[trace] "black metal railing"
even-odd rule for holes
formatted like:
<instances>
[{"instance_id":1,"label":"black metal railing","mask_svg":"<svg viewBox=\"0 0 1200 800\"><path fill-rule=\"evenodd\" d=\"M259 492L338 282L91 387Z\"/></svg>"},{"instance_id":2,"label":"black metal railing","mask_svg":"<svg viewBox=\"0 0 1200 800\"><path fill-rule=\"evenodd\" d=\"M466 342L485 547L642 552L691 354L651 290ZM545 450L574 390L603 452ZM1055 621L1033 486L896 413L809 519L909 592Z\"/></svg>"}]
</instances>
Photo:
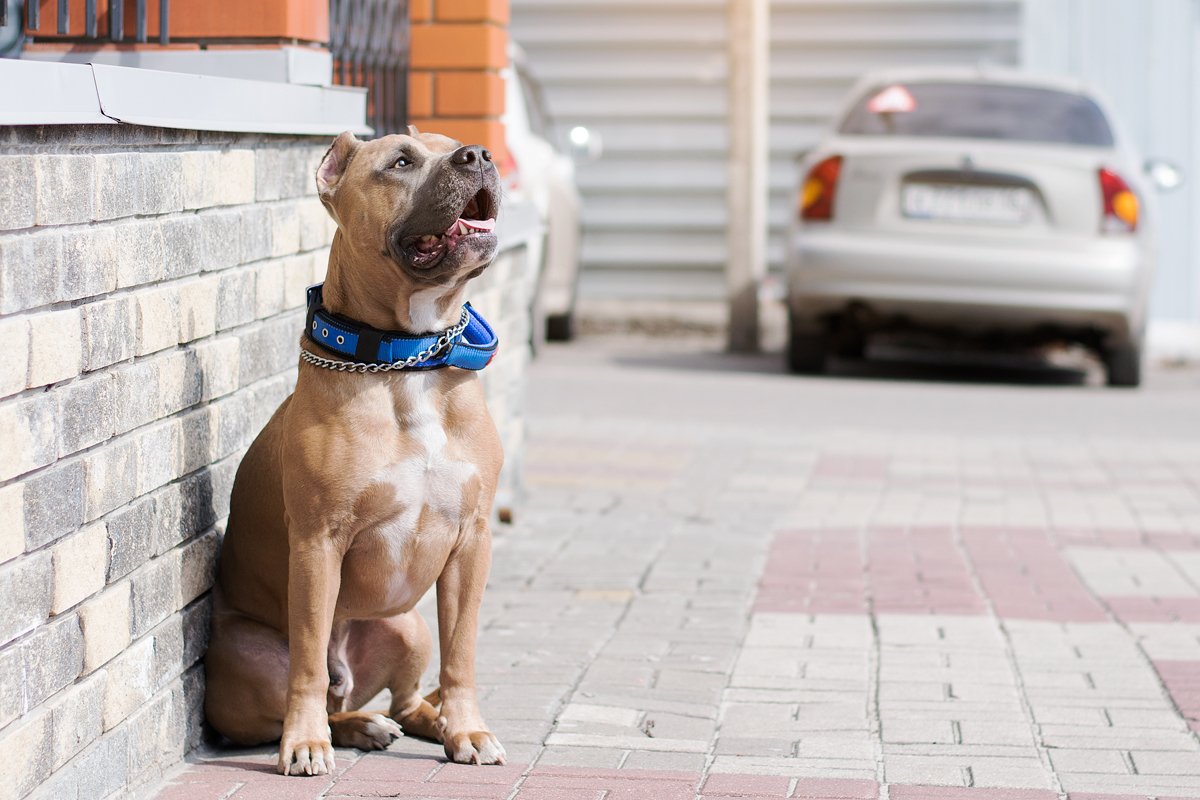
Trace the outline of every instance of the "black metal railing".
<instances>
[{"instance_id":1,"label":"black metal railing","mask_svg":"<svg viewBox=\"0 0 1200 800\"><path fill-rule=\"evenodd\" d=\"M334 84L367 87L367 120L379 136L405 131L407 121L407 87L409 36L407 0L329 0L330 34L330 48L334 63Z\"/></svg>"},{"instance_id":2,"label":"black metal railing","mask_svg":"<svg viewBox=\"0 0 1200 800\"><path fill-rule=\"evenodd\" d=\"M109 6L107 38L113 42L124 42L124 0L113 0ZM85 0L85 39L99 39L96 0ZM136 0L136 23L135 42L142 43L148 42L147 23L147 0ZM67 35L70 31L69 0L57 0L56 27L57 35ZM26 0L25 7L26 29L32 32L39 31L41 25L39 0ZM159 0L159 43L165 45L169 43L169 0ZM7 24L7 2L0 0L0 27Z\"/></svg>"}]
</instances>

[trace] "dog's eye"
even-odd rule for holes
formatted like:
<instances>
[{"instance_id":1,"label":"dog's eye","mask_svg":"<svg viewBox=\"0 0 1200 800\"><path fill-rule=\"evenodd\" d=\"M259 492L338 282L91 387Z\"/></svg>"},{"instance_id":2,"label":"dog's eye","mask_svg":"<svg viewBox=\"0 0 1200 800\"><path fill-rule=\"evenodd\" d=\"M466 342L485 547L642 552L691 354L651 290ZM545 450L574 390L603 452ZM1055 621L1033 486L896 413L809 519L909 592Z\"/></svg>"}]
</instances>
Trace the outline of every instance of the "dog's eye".
<instances>
[{"instance_id":1,"label":"dog's eye","mask_svg":"<svg viewBox=\"0 0 1200 800\"><path fill-rule=\"evenodd\" d=\"M393 164L393 168L400 168L405 167L410 165L411 163L407 157L402 156Z\"/></svg>"}]
</instances>

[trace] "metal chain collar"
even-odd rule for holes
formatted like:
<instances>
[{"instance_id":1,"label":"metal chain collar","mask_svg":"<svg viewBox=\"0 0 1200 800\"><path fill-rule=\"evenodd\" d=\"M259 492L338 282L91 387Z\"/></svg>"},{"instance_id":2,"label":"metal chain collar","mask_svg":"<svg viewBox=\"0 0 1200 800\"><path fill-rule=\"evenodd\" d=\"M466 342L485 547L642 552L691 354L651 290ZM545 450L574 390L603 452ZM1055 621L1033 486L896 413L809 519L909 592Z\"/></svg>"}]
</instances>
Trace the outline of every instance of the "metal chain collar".
<instances>
[{"instance_id":1,"label":"metal chain collar","mask_svg":"<svg viewBox=\"0 0 1200 800\"><path fill-rule=\"evenodd\" d=\"M405 359L385 364L353 362L328 359L317 355L307 350L301 349L301 359L315 366L338 371L358 373L376 373L408 368L427 360L439 352L459 337L468 325L469 319L468 309L464 305L460 322L452 328L443 332L431 346Z\"/></svg>"}]
</instances>

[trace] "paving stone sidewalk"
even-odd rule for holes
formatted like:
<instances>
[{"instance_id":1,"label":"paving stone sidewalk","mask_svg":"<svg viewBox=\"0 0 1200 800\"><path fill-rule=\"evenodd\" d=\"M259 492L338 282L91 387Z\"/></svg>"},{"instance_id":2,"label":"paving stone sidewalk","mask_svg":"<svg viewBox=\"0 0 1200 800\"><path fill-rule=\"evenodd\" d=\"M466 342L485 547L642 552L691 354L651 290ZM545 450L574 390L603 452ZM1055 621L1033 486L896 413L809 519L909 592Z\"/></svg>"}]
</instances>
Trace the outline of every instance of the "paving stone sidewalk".
<instances>
[{"instance_id":1,"label":"paving stone sidewalk","mask_svg":"<svg viewBox=\"0 0 1200 800\"><path fill-rule=\"evenodd\" d=\"M714 355L715 342L606 338L549 348L535 365L529 395L528 498L514 525L498 526L478 645L479 696L485 717L509 752L508 767L447 765L438 745L404 738L380 754L342 751L333 777L285 778L274 775L275 748L202 750L158 795L160 800L350 797L510 798L518 800L733 797L795 797L846 800L1029 800L1200 797L1200 375L1186 370L1155 374L1137 393L1053 384L1070 373L995 373L1026 384L929 381L927 369L814 380L779 374L777 358ZM421 607L432 626L436 617L429 596Z\"/></svg>"}]
</instances>

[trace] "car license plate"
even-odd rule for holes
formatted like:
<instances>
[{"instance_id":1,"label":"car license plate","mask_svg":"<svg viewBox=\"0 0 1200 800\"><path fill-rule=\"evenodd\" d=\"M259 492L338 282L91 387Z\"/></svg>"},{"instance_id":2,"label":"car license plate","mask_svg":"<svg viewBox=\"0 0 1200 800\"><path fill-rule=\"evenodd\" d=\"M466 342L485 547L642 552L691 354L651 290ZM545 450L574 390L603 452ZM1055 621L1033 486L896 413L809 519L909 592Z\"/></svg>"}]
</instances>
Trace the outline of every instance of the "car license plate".
<instances>
[{"instance_id":1,"label":"car license plate","mask_svg":"<svg viewBox=\"0 0 1200 800\"><path fill-rule=\"evenodd\" d=\"M903 186L901 198L902 213L906 218L1015 225L1031 221L1036 201L1031 190L1024 187L964 186L910 183Z\"/></svg>"}]
</instances>

